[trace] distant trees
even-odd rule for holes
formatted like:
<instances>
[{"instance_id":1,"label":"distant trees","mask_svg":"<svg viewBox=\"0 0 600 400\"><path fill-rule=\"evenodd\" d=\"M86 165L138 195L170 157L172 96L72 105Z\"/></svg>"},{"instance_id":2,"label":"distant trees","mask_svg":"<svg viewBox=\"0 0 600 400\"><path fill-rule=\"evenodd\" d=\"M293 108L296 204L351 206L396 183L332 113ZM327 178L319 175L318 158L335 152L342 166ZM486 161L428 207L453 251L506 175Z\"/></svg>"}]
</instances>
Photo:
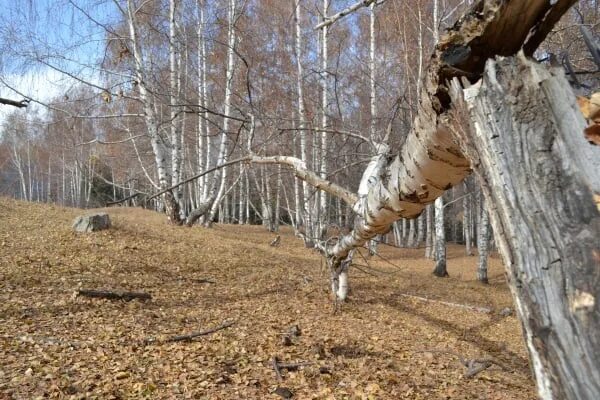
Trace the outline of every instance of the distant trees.
<instances>
[{"instance_id":1,"label":"distant trees","mask_svg":"<svg viewBox=\"0 0 600 400\"><path fill-rule=\"evenodd\" d=\"M335 13L329 1L237 1L167 0L162 1L118 0L110 4L112 20L99 21L98 5L71 1L71 10L80 22L99 31L105 44L102 60L78 60L62 42L40 37L34 29L26 35L14 34L28 26L15 18L3 33L3 49L22 67L34 63L66 74L72 87L54 99L35 99L50 110L36 118L17 112L4 125L1 153L10 155L13 177L0 176L9 192L30 200L59 199L64 205L93 206L96 196L129 196L162 192L147 204L165 212L173 223L260 222L273 231L282 219L293 224L308 245L319 247L328 259L333 291L342 301L347 295L353 250L394 228L396 244L427 247L436 260L436 276L446 276L445 236L470 243L475 236L480 253L479 279L485 281L489 215L506 265L542 398L593 399L600 397L597 339L588 333L598 331L597 286L598 209L593 199L600 189L596 165L597 150L582 139L583 125L567 81L518 53L555 65L558 53L575 89L585 92L595 85L594 53L579 53L587 43L575 35L576 26L597 27L597 2L580 1L573 13L560 20L575 0L480 1L444 35L440 33L473 2L443 1L336 2L336 10L361 10ZM351 227L351 232L324 242L330 223ZM474 169L479 183L469 182L442 201L443 193L463 182ZM19 89L3 78L2 83L23 97ZM426 221L414 222L428 206ZM483 209L479 185L490 210Z\"/></svg>"}]
</instances>

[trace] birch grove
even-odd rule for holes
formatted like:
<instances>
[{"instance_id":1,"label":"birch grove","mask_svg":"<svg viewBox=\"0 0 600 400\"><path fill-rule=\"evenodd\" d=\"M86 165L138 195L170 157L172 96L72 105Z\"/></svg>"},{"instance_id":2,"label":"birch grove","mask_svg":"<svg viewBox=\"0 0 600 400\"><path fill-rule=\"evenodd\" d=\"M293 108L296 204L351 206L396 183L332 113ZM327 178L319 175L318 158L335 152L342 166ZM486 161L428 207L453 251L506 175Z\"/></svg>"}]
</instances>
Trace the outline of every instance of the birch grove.
<instances>
[{"instance_id":1,"label":"birch grove","mask_svg":"<svg viewBox=\"0 0 600 400\"><path fill-rule=\"evenodd\" d=\"M502 256L532 362L541 399L600 399L598 341L588 333L598 329L598 259L600 171L598 147L585 141L586 124L575 101L575 94L588 96L598 85L594 37L587 27L598 24L584 12L598 6L573 0L484 0L477 2L438 0L408 4L397 0L344 2L326 0L246 1L171 0L160 2L114 0L111 20L92 19L94 9L75 7L74 12L102 33L104 59L73 63L69 55L40 40L32 44L19 36L3 38L6 50L24 68L36 62L74 80L68 90L51 98L30 98L1 71L3 85L33 104L4 100L2 107L17 107L4 124L0 152L11 164L0 176L1 190L24 200L56 202L70 206L139 205L164 212L171 223L210 227L214 223L261 224L271 232L286 224L326 258L335 302L344 301L350 293L353 257L370 242L373 255L379 242L393 240L395 246L418 247L435 260L434 276L447 277L446 242L463 243L469 256L476 244L479 259L473 258L473 278L487 284L487 259L492 242ZM564 68L552 62L561 51ZM577 13L568 11L577 2Z\"/></svg>"}]
</instances>

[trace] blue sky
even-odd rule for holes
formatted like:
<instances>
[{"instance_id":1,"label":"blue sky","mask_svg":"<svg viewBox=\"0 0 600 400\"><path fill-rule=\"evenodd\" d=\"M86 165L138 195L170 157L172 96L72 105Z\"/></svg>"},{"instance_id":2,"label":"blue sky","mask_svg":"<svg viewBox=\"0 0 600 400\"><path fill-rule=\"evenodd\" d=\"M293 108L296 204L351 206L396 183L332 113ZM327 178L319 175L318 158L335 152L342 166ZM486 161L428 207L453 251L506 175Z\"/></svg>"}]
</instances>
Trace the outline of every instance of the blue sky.
<instances>
[{"instance_id":1,"label":"blue sky","mask_svg":"<svg viewBox=\"0 0 600 400\"><path fill-rule=\"evenodd\" d=\"M43 64L31 61L35 56L43 58L50 64L75 75L94 81L99 79L96 71L88 67L98 62L104 54L105 42L105 30L91 20L85 13L101 24L114 22L117 18L117 11L112 0L0 0L0 76L6 85L0 82L0 96L21 99L21 95L11 90L7 86L13 87L26 96L45 102L67 90L74 85L74 80ZM4 120L3 114L13 111L2 107L0 111L0 123Z\"/></svg>"}]
</instances>

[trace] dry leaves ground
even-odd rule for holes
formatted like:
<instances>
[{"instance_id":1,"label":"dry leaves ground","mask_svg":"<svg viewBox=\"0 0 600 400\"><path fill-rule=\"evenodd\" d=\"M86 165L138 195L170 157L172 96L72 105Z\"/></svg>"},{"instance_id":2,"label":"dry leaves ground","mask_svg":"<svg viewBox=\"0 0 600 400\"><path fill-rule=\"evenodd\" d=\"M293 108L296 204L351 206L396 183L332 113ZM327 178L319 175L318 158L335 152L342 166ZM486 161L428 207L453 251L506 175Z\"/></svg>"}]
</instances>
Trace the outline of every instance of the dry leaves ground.
<instances>
[{"instance_id":1,"label":"dry leaves ground","mask_svg":"<svg viewBox=\"0 0 600 400\"><path fill-rule=\"evenodd\" d=\"M449 248L449 279L434 278L430 273L433 263L422 258L423 250L400 250L380 247L389 263L375 257L369 261L375 276L354 269L351 274L352 291L350 299L341 312L333 315L327 280L319 255L307 249L288 231L283 232L280 248L268 247L274 235L257 226L217 226L213 229L169 227L162 215L140 209L110 208L113 229L92 234L75 234L71 229L72 219L83 211L0 199L0 399L66 398L255 399L281 398L273 391L279 386L289 388L297 399L532 399L536 397L517 318L500 316L498 311L512 304L498 257L491 259L489 287L474 282L476 257L463 257L464 250L456 245ZM73 295L78 288L148 291L154 297L150 302L97 300ZM463 376L465 369L452 354L421 352L434 349L454 352L468 358L491 357L499 363L469 379ZM236 321L234 326L188 342L160 343L168 337L216 327L226 321ZM399 294L412 294L453 302L494 308L491 315L405 297ZM313 362L297 371L282 371L283 380L279 383L270 363L275 354L281 362ZM297 323L303 333L289 346L282 345L282 335ZM212 279L216 283L202 283L202 279ZM156 342L144 344L151 337Z\"/></svg>"}]
</instances>

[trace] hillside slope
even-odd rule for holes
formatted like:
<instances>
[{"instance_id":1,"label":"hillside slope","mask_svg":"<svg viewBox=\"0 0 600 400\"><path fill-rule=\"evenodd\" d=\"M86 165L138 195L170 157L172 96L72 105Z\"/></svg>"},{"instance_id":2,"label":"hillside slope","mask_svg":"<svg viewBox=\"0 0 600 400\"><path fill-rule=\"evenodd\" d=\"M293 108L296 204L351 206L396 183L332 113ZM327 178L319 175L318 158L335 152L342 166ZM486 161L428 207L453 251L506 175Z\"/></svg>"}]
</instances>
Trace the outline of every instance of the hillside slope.
<instances>
[{"instance_id":1,"label":"hillside slope","mask_svg":"<svg viewBox=\"0 0 600 400\"><path fill-rule=\"evenodd\" d=\"M462 247L449 247L449 279L431 277L432 262L421 258L423 250L401 250L380 246L384 258L369 259L370 274L353 269L350 301L334 315L326 276L319 255L307 249L288 231L284 231L280 248L268 247L274 235L256 226L217 226L213 229L170 227L161 215L140 209L108 208L114 226L110 230L91 234L74 234L71 229L72 219L83 211L0 199L0 399L67 398L161 398L242 399L281 398L272 392L279 386L289 388L297 399L325 398L422 399L535 399L535 392L517 318L499 316L499 310L512 304L499 259L491 258L489 287L478 284L475 280L476 257L464 257ZM128 302L91 299L73 295L79 288L143 291L153 294L151 302ZM499 363L469 379L455 354L468 358L492 358ZM233 326L188 342L164 343L171 336L217 327L226 321L236 321ZM403 293L451 302L494 308L491 314L405 297ZM283 380L279 382L272 368L273 355L288 363L307 361L313 363L294 371L282 370ZM289 346L282 345L282 335L297 324L303 333ZM357 255L358 264L367 263Z\"/></svg>"}]
</instances>

